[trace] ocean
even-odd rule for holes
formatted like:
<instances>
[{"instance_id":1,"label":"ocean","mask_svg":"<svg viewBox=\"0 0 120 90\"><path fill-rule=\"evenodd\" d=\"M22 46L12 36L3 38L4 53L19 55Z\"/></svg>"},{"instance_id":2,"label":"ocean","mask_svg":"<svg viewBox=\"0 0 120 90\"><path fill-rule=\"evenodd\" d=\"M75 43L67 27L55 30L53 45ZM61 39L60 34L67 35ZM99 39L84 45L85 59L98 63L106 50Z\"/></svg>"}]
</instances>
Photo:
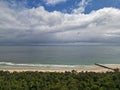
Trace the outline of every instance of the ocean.
<instances>
[{"instance_id":1,"label":"ocean","mask_svg":"<svg viewBox=\"0 0 120 90\"><path fill-rule=\"evenodd\" d=\"M59 45L54 46L54 45L49 46L45 45L47 46L0 46L0 66L44 66L42 67L46 66L63 67L70 67L82 65L94 65L94 63L109 64L120 64L120 46L100 46L90 45L82 46L72 45L74 46L67 45L63 45L59 46Z\"/></svg>"}]
</instances>

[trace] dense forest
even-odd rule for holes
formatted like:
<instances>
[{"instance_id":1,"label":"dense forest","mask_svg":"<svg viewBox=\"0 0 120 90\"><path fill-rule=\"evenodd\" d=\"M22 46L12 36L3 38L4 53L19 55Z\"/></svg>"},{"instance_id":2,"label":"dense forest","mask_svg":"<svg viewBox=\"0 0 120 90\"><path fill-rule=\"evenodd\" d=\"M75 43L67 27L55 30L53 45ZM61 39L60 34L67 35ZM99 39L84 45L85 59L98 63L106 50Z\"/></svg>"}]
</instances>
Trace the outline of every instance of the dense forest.
<instances>
[{"instance_id":1,"label":"dense forest","mask_svg":"<svg viewBox=\"0 0 120 90\"><path fill-rule=\"evenodd\" d=\"M79 73L73 70L74 71L62 73L54 72L15 72L11 73L7 71L0 71L0 90L120 90L120 72L108 72L104 73L86 72L81 72Z\"/></svg>"}]
</instances>

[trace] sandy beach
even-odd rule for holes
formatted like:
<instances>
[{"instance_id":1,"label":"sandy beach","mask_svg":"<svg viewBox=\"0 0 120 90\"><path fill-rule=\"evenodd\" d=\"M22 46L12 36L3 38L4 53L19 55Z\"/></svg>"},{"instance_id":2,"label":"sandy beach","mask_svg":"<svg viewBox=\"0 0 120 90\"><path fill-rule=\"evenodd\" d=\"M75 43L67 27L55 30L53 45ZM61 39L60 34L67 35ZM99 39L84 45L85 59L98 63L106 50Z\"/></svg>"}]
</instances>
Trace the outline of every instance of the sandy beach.
<instances>
[{"instance_id":1,"label":"sandy beach","mask_svg":"<svg viewBox=\"0 0 120 90\"><path fill-rule=\"evenodd\" d=\"M29 66L25 67L26 66L22 67L1 67L0 70L4 71L15 72L13 71L17 72L30 71L36 72L34 71L43 72L62 72L76 70L78 72L83 72L81 71L86 72L86 71L89 72L101 72L112 71L112 70L104 68L97 66L93 65L91 66L77 67L27 67ZM116 68L120 69L120 65L104 65L114 69Z\"/></svg>"}]
</instances>

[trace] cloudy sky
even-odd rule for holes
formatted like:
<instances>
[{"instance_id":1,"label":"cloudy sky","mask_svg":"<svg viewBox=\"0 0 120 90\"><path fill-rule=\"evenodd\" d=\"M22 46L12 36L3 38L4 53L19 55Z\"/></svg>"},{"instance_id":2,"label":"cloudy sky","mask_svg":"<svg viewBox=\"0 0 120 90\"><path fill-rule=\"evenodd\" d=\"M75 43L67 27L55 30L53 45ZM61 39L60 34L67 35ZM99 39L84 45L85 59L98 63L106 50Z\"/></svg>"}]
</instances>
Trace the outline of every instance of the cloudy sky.
<instances>
[{"instance_id":1,"label":"cloudy sky","mask_svg":"<svg viewBox=\"0 0 120 90\"><path fill-rule=\"evenodd\" d=\"M32 45L51 44L113 44L120 45L120 0L0 0L0 45Z\"/></svg>"}]
</instances>

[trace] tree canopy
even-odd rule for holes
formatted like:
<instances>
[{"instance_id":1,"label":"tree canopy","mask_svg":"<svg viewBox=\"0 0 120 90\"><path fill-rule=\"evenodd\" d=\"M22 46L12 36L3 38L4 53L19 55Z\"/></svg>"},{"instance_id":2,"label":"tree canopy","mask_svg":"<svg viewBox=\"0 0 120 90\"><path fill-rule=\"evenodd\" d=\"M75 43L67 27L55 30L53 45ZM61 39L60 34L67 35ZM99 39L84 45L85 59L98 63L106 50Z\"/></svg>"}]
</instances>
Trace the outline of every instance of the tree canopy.
<instances>
[{"instance_id":1,"label":"tree canopy","mask_svg":"<svg viewBox=\"0 0 120 90\"><path fill-rule=\"evenodd\" d=\"M7 71L0 71L0 90L120 90L120 72L108 72L104 73L86 72L79 72L79 73L75 71L67 72L63 73L57 72L29 72L31 71L23 72L15 72L11 73Z\"/></svg>"}]
</instances>

